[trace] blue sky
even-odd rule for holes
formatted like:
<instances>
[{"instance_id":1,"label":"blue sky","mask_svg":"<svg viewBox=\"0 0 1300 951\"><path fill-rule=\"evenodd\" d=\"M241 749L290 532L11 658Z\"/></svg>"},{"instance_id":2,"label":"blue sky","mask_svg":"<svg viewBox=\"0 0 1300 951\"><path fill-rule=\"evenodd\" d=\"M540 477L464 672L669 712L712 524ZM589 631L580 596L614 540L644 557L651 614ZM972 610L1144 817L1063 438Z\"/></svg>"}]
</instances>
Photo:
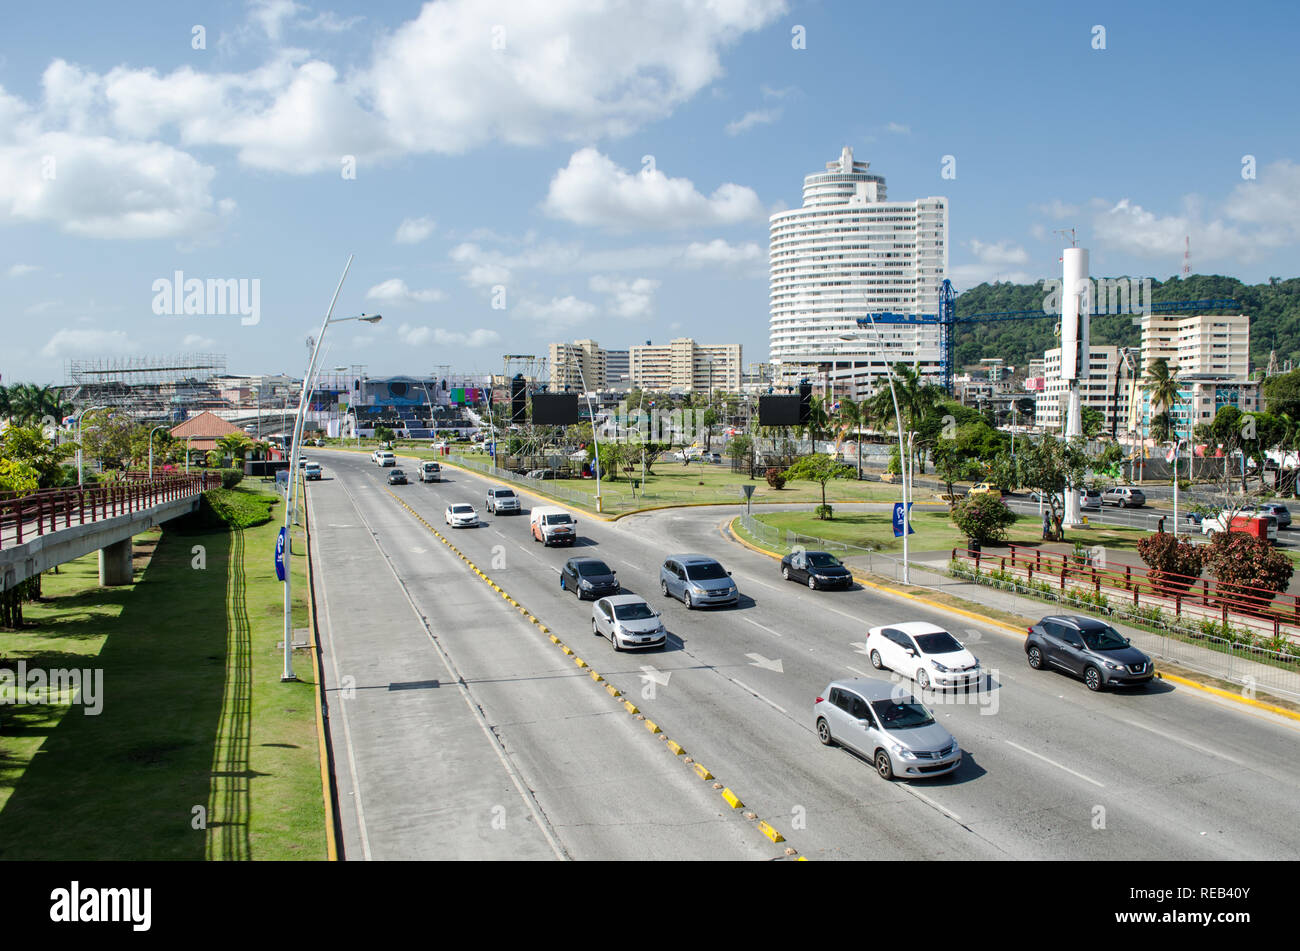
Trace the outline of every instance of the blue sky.
<instances>
[{"instance_id":1,"label":"blue sky","mask_svg":"<svg viewBox=\"0 0 1300 951\"><path fill-rule=\"evenodd\" d=\"M332 327L325 364L366 364L372 374L426 371L435 365L499 373L502 353L543 353L549 341L591 337L610 349L686 335L707 343L742 342L747 363L767 359L767 214L799 204L801 181L848 146L886 177L891 200L940 195L950 198L950 273L960 290L983 280L1030 280L1058 274L1059 228L1075 228L1096 273L1166 278L1178 272L1188 234L1194 272L1231 274L1249 282L1295 275L1300 233L1300 138L1292 48L1300 14L1292 4L1212 4L1058 3L685 2L439 0L436 4L254 2L105 5L52 3L11 9L0 67L0 285L8 302L0 364L3 381L63 382L67 358L208 351L226 353L231 371L299 373L348 254L357 255L335 313L383 312L383 324ZM187 278L259 281L258 322L227 315L156 315L153 284L181 270ZM944 156L955 159L955 179L941 178Z\"/></svg>"}]
</instances>

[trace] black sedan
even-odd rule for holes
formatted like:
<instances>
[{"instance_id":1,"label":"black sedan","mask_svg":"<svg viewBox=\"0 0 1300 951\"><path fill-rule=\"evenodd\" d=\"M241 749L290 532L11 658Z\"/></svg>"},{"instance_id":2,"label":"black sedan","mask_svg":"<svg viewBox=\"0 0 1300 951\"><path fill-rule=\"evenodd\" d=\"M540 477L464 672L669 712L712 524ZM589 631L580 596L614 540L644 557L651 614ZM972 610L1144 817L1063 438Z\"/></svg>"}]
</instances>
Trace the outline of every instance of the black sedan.
<instances>
[{"instance_id":1,"label":"black sedan","mask_svg":"<svg viewBox=\"0 0 1300 951\"><path fill-rule=\"evenodd\" d=\"M572 590L580 600L594 599L619 592L621 587L613 571L602 560L591 558L571 558L565 563L560 576L560 586L562 590Z\"/></svg>"},{"instance_id":2,"label":"black sedan","mask_svg":"<svg viewBox=\"0 0 1300 951\"><path fill-rule=\"evenodd\" d=\"M813 590L838 587L843 588L852 588L853 579L850 571L832 554L819 551L805 551L799 550L786 555L781 561L781 572L784 579L807 584Z\"/></svg>"},{"instance_id":3,"label":"black sedan","mask_svg":"<svg viewBox=\"0 0 1300 951\"><path fill-rule=\"evenodd\" d=\"M408 484L408 480L403 470L394 468L388 475L387 481L389 485L396 484Z\"/></svg>"}]
</instances>

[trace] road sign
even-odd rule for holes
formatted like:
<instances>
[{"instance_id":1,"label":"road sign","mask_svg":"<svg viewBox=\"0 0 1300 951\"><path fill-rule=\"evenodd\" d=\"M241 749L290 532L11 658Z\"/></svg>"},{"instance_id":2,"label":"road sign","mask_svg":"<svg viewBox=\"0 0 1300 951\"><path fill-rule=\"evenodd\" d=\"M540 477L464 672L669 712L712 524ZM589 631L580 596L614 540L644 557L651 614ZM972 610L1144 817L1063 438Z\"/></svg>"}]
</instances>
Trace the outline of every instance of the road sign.
<instances>
[{"instance_id":1,"label":"road sign","mask_svg":"<svg viewBox=\"0 0 1300 951\"><path fill-rule=\"evenodd\" d=\"M904 525L905 523L903 503L894 503L893 514L893 527L895 536L900 538L904 533ZM907 521L907 534L914 534L915 532L910 523L910 518ZM913 504L909 502L907 505L910 516L910 509Z\"/></svg>"},{"instance_id":2,"label":"road sign","mask_svg":"<svg viewBox=\"0 0 1300 951\"><path fill-rule=\"evenodd\" d=\"M286 530L283 526L279 532L275 552L275 567L278 580L282 582L285 580L285 566L284 559L286 543Z\"/></svg>"}]
</instances>

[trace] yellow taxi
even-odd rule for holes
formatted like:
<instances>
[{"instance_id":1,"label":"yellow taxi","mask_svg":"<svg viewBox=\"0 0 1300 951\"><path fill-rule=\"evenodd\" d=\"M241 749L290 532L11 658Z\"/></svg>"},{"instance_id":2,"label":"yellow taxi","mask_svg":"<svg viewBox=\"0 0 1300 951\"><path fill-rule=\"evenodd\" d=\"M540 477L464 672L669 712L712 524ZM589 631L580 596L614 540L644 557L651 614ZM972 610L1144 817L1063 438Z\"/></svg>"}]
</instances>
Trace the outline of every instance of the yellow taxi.
<instances>
[{"instance_id":1,"label":"yellow taxi","mask_svg":"<svg viewBox=\"0 0 1300 951\"><path fill-rule=\"evenodd\" d=\"M1001 499L1002 493L1000 488L990 483L984 482L974 484L967 493L968 496L990 496Z\"/></svg>"}]
</instances>

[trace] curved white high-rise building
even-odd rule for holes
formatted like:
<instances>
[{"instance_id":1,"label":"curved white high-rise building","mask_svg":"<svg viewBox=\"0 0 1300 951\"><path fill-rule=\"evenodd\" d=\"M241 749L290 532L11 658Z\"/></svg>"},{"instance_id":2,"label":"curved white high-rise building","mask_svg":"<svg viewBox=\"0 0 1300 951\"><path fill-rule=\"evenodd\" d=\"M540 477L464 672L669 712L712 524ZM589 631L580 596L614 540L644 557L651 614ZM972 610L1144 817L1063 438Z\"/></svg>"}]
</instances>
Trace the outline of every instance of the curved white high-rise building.
<instances>
[{"instance_id":1,"label":"curved white high-rise building","mask_svg":"<svg viewBox=\"0 0 1300 951\"><path fill-rule=\"evenodd\" d=\"M872 392L871 380L897 361L916 365L929 376L939 374L939 331L935 324L879 323L879 342L867 331L860 331L855 319L869 312L938 315L940 287L947 271L947 199L937 196L906 202L887 202L884 176L869 171L869 163L854 161L852 149L845 146L839 159L804 179L802 207L770 216L770 349L778 380L786 383L805 375L812 383L834 379L834 392L859 398ZM859 335L847 342L842 335Z\"/></svg>"}]
</instances>

